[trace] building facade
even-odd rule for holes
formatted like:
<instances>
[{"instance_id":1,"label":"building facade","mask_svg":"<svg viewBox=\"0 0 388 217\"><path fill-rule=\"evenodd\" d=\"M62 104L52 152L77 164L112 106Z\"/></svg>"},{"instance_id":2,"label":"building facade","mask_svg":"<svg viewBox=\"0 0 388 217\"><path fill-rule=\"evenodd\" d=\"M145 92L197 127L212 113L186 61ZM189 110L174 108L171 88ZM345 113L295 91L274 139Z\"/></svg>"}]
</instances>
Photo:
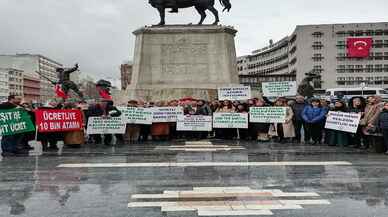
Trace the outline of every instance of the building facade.
<instances>
[{"instance_id":1,"label":"building facade","mask_svg":"<svg viewBox=\"0 0 388 217\"><path fill-rule=\"evenodd\" d=\"M11 68L18 69L23 71L24 75L34 78L38 78L40 82L40 101L44 102L51 98L55 96L53 89L53 85L50 81L56 81L57 77L56 68L63 67L61 64L51 59L41 55L35 54L17 54L15 55L0 55L0 67Z\"/></svg>"},{"instance_id":2,"label":"building facade","mask_svg":"<svg viewBox=\"0 0 388 217\"><path fill-rule=\"evenodd\" d=\"M41 87L40 83L40 79L26 75L24 75L23 78L23 90L24 100L28 102L36 102L40 101L40 87Z\"/></svg>"},{"instance_id":3,"label":"building facade","mask_svg":"<svg viewBox=\"0 0 388 217\"><path fill-rule=\"evenodd\" d=\"M132 75L133 63L131 62L127 62L123 64L122 63L120 67L121 83L121 88L122 90L126 90L127 88L131 83Z\"/></svg>"},{"instance_id":4,"label":"building facade","mask_svg":"<svg viewBox=\"0 0 388 217\"><path fill-rule=\"evenodd\" d=\"M9 68L8 71L8 75L9 93L11 95L23 96L23 71L21 70Z\"/></svg>"},{"instance_id":5,"label":"building facade","mask_svg":"<svg viewBox=\"0 0 388 217\"><path fill-rule=\"evenodd\" d=\"M8 70L7 70L0 68L0 102L8 101L7 100L7 99L9 95L9 86L8 79L9 81L8 74Z\"/></svg>"},{"instance_id":6,"label":"building facade","mask_svg":"<svg viewBox=\"0 0 388 217\"><path fill-rule=\"evenodd\" d=\"M99 95L97 91L96 90L96 83L95 83L93 78L87 76L87 77L82 79L80 82L80 90L84 95L85 99L95 99L93 100L99 99Z\"/></svg>"},{"instance_id":7,"label":"building facade","mask_svg":"<svg viewBox=\"0 0 388 217\"><path fill-rule=\"evenodd\" d=\"M260 87L261 81L274 81L295 80L299 83L304 79L306 73L312 73L322 76L314 81L315 88L322 91L329 88L344 87L356 87L364 84L369 87L379 87L388 88L388 22L380 23L362 23L340 24L308 25L297 26L294 32L289 36L265 48L255 51L250 55L240 57L238 61L238 67L240 82L255 87ZM350 57L347 42L350 38L371 38L373 42L368 56L361 58Z\"/></svg>"}]
</instances>

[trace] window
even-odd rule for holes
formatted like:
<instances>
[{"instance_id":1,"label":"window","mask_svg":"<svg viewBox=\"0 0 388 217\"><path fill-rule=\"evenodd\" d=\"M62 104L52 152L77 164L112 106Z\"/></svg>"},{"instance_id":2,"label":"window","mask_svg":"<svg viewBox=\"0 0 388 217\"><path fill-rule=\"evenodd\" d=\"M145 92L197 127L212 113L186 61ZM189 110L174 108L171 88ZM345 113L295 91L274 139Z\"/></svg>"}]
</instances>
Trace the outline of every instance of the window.
<instances>
[{"instance_id":1,"label":"window","mask_svg":"<svg viewBox=\"0 0 388 217\"><path fill-rule=\"evenodd\" d=\"M347 70L346 71L350 73L354 73L354 70L355 66L353 65L347 65Z\"/></svg>"},{"instance_id":2,"label":"window","mask_svg":"<svg viewBox=\"0 0 388 217\"><path fill-rule=\"evenodd\" d=\"M374 54L375 60L383 60L383 53L381 52L375 52Z\"/></svg>"},{"instance_id":3,"label":"window","mask_svg":"<svg viewBox=\"0 0 388 217\"><path fill-rule=\"evenodd\" d=\"M384 52L384 60L388 60L388 52Z\"/></svg>"},{"instance_id":4,"label":"window","mask_svg":"<svg viewBox=\"0 0 388 217\"><path fill-rule=\"evenodd\" d=\"M314 54L312 58L313 58L314 61L320 61L325 57L322 57L322 54Z\"/></svg>"},{"instance_id":5,"label":"window","mask_svg":"<svg viewBox=\"0 0 388 217\"><path fill-rule=\"evenodd\" d=\"M388 72L388 64L385 64L384 67L384 72Z\"/></svg>"},{"instance_id":6,"label":"window","mask_svg":"<svg viewBox=\"0 0 388 217\"><path fill-rule=\"evenodd\" d=\"M358 30L355 32L355 36L362 36L363 35L363 31L362 30Z\"/></svg>"},{"instance_id":7,"label":"window","mask_svg":"<svg viewBox=\"0 0 388 217\"><path fill-rule=\"evenodd\" d=\"M320 38L325 34L321 32L315 32L311 34L314 36L312 37L316 38Z\"/></svg>"},{"instance_id":8,"label":"window","mask_svg":"<svg viewBox=\"0 0 388 217\"><path fill-rule=\"evenodd\" d=\"M363 65L356 65L355 68L356 68L355 72L363 72Z\"/></svg>"},{"instance_id":9,"label":"window","mask_svg":"<svg viewBox=\"0 0 388 217\"><path fill-rule=\"evenodd\" d=\"M319 50L323 48L323 46L322 42L314 42L312 46L314 50Z\"/></svg>"},{"instance_id":10,"label":"window","mask_svg":"<svg viewBox=\"0 0 388 217\"><path fill-rule=\"evenodd\" d=\"M337 41L337 46L336 44L337 48L342 49L343 49L347 46L346 45L345 41L341 40L342 41Z\"/></svg>"},{"instance_id":11,"label":"window","mask_svg":"<svg viewBox=\"0 0 388 217\"><path fill-rule=\"evenodd\" d=\"M377 77L375 77L375 79L376 81L383 80L383 77L379 76Z\"/></svg>"},{"instance_id":12,"label":"window","mask_svg":"<svg viewBox=\"0 0 388 217\"><path fill-rule=\"evenodd\" d=\"M345 81L346 80L345 77L337 77L337 81Z\"/></svg>"},{"instance_id":13,"label":"window","mask_svg":"<svg viewBox=\"0 0 388 217\"><path fill-rule=\"evenodd\" d=\"M383 65L382 64L379 64L375 65L375 72L383 72Z\"/></svg>"},{"instance_id":14,"label":"window","mask_svg":"<svg viewBox=\"0 0 388 217\"><path fill-rule=\"evenodd\" d=\"M346 95L355 95L359 96L362 95L362 91L346 91Z\"/></svg>"},{"instance_id":15,"label":"window","mask_svg":"<svg viewBox=\"0 0 388 217\"><path fill-rule=\"evenodd\" d=\"M336 33L338 37L346 37L347 33L344 31L339 31Z\"/></svg>"},{"instance_id":16,"label":"window","mask_svg":"<svg viewBox=\"0 0 388 217\"><path fill-rule=\"evenodd\" d=\"M363 94L366 95L376 95L376 90L367 90L363 91Z\"/></svg>"},{"instance_id":17,"label":"window","mask_svg":"<svg viewBox=\"0 0 388 217\"><path fill-rule=\"evenodd\" d=\"M375 40L373 43L373 47L376 48L382 48L383 46L383 40Z\"/></svg>"},{"instance_id":18,"label":"window","mask_svg":"<svg viewBox=\"0 0 388 217\"><path fill-rule=\"evenodd\" d=\"M372 36L374 32L373 30L366 30L365 33L366 36Z\"/></svg>"},{"instance_id":19,"label":"window","mask_svg":"<svg viewBox=\"0 0 388 217\"><path fill-rule=\"evenodd\" d=\"M363 77L356 77L356 79L354 80L359 81L363 81Z\"/></svg>"},{"instance_id":20,"label":"window","mask_svg":"<svg viewBox=\"0 0 388 217\"><path fill-rule=\"evenodd\" d=\"M347 54L345 53L337 53L337 59L341 61L342 60L346 60Z\"/></svg>"},{"instance_id":21,"label":"window","mask_svg":"<svg viewBox=\"0 0 388 217\"><path fill-rule=\"evenodd\" d=\"M380 36L383 35L383 30L376 30L375 33L376 36Z\"/></svg>"}]
</instances>

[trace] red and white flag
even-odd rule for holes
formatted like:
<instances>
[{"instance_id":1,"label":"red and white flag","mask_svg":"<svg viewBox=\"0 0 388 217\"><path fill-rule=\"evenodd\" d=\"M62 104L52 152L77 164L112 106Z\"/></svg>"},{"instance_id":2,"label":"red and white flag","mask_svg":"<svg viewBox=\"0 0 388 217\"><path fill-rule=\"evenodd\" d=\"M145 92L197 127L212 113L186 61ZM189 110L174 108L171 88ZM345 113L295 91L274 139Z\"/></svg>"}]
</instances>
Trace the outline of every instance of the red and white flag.
<instances>
[{"instance_id":1,"label":"red and white flag","mask_svg":"<svg viewBox=\"0 0 388 217\"><path fill-rule=\"evenodd\" d=\"M348 38L347 41L347 51L348 55L347 56L351 58L364 58L369 57L371 48L373 43L373 39L369 37L370 38Z\"/></svg>"}]
</instances>

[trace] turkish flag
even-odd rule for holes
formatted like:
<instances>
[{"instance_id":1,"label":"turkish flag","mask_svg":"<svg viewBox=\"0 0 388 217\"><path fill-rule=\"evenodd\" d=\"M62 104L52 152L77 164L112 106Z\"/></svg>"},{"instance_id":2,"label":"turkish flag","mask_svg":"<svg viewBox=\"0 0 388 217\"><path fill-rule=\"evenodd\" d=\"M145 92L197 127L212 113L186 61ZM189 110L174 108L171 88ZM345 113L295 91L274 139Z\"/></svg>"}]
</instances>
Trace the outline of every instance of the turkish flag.
<instances>
[{"instance_id":1,"label":"turkish flag","mask_svg":"<svg viewBox=\"0 0 388 217\"><path fill-rule=\"evenodd\" d=\"M98 86L96 86L98 92L101 98L105 99L106 100L112 100L112 96L110 95L109 91L105 89Z\"/></svg>"},{"instance_id":2,"label":"turkish flag","mask_svg":"<svg viewBox=\"0 0 388 217\"><path fill-rule=\"evenodd\" d=\"M54 87L55 92L57 97L67 100L66 99L70 97L62 90L62 89L60 84L56 84Z\"/></svg>"},{"instance_id":3,"label":"turkish flag","mask_svg":"<svg viewBox=\"0 0 388 217\"><path fill-rule=\"evenodd\" d=\"M369 57L371 48L373 43L373 39L371 38L348 38L347 41L347 51L348 55L346 56L353 58L364 58Z\"/></svg>"}]
</instances>

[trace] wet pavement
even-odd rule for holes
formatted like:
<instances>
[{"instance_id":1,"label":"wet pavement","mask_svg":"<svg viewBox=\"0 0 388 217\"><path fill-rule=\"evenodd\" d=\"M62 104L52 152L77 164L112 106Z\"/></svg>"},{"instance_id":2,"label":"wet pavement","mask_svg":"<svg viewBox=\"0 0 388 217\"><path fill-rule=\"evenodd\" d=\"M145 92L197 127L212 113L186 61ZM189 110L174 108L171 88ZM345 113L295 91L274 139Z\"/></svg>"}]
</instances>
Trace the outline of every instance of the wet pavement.
<instances>
[{"instance_id":1,"label":"wet pavement","mask_svg":"<svg viewBox=\"0 0 388 217\"><path fill-rule=\"evenodd\" d=\"M282 144L227 141L213 141L187 142L183 141L121 145L111 147L88 145L78 149L63 148L58 151L44 152L42 156L39 148L28 157L0 158L0 216L45 217L162 217L224 216L329 217L388 217L388 157L380 154L374 154L348 148L304 145L300 144Z\"/></svg>"}]
</instances>

